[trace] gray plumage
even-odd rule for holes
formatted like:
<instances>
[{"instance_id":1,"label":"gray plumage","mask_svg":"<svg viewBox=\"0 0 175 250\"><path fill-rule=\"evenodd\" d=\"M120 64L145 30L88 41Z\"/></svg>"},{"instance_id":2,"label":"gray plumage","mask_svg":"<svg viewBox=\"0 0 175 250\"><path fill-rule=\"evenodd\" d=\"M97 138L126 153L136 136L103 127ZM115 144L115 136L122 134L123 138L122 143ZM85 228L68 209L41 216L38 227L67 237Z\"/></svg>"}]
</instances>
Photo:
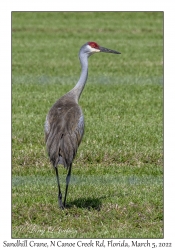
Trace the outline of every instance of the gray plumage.
<instances>
[{"instance_id":1,"label":"gray plumage","mask_svg":"<svg viewBox=\"0 0 175 250\"><path fill-rule=\"evenodd\" d=\"M71 174L72 163L76 155L77 151L82 139L84 132L84 119L82 111L79 105L78 106L78 101L85 85L88 75L88 57L96 52L103 52L119 54L121 53L119 52L101 47L95 42L89 42L82 46L79 53L79 57L81 65L81 74L79 80L73 89L59 99L52 107L48 113L46 117L45 128L45 139L47 151L51 162L54 168L55 168L58 186L58 196L59 206L63 209L66 204L66 200L67 192ZM59 179L57 167L61 163L68 171L66 179L66 188L64 200L62 204L62 196Z\"/></svg>"},{"instance_id":2,"label":"gray plumage","mask_svg":"<svg viewBox=\"0 0 175 250\"><path fill-rule=\"evenodd\" d=\"M82 138L84 131L84 120L83 115L81 109L76 102L70 100L66 94L58 100L53 106L49 112L47 116L45 127L45 134L46 134L45 138L47 149L51 162L55 167L59 164L63 164L67 168L69 168L76 154L77 150Z\"/></svg>"}]
</instances>

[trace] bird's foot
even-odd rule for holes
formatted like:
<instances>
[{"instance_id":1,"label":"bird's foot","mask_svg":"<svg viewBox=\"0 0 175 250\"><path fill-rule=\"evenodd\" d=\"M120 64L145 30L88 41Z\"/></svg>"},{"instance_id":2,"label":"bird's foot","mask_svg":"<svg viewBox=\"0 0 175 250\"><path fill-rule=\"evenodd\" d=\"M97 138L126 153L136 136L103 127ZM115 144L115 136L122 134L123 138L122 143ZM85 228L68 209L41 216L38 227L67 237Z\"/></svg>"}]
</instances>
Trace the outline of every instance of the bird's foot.
<instances>
[{"instance_id":1,"label":"bird's foot","mask_svg":"<svg viewBox=\"0 0 175 250\"><path fill-rule=\"evenodd\" d=\"M59 200L59 205L60 209L64 210L66 207L65 203L62 203L62 201L60 202Z\"/></svg>"},{"instance_id":2,"label":"bird's foot","mask_svg":"<svg viewBox=\"0 0 175 250\"><path fill-rule=\"evenodd\" d=\"M59 205L59 207L63 210L65 206L63 205L62 201L62 197L59 197L58 201Z\"/></svg>"},{"instance_id":3,"label":"bird's foot","mask_svg":"<svg viewBox=\"0 0 175 250\"><path fill-rule=\"evenodd\" d=\"M59 207L61 208L59 209L64 210L65 207L63 205Z\"/></svg>"}]
</instances>

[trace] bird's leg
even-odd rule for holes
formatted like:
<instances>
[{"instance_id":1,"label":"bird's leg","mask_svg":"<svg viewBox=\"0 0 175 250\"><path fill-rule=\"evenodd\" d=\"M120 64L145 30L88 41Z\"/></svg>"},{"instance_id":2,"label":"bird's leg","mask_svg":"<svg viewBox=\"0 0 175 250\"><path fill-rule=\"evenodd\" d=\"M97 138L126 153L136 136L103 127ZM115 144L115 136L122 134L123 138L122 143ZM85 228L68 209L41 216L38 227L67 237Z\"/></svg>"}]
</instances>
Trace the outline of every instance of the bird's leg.
<instances>
[{"instance_id":1,"label":"bird's leg","mask_svg":"<svg viewBox=\"0 0 175 250\"><path fill-rule=\"evenodd\" d=\"M66 187L64 200L63 204L65 208L66 203L66 199L68 188L68 187L70 180L71 175L71 171L72 163L69 167L68 172L66 179Z\"/></svg>"},{"instance_id":2,"label":"bird's leg","mask_svg":"<svg viewBox=\"0 0 175 250\"><path fill-rule=\"evenodd\" d=\"M62 195L59 181L59 178L57 166L55 168L57 181L58 187L58 200L60 208L64 209L64 207L62 203Z\"/></svg>"}]
</instances>

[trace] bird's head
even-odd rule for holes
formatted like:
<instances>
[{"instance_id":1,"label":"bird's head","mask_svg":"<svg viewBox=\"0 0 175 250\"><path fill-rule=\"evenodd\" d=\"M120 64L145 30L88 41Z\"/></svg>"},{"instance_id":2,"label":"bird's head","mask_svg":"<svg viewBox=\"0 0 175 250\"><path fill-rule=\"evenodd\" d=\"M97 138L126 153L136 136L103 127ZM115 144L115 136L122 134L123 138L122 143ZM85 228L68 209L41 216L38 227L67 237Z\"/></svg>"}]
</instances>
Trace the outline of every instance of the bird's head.
<instances>
[{"instance_id":1,"label":"bird's head","mask_svg":"<svg viewBox=\"0 0 175 250\"><path fill-rule=\"evenodd\" d=\"M84 53L88 55L88 57L93 54L99 52L112 53L117 54L121 54L120 52L113 50L105 48L100 46L95 42L88 42L82 46L80 50L80 53Z\"/></svg>"}]
</instances>

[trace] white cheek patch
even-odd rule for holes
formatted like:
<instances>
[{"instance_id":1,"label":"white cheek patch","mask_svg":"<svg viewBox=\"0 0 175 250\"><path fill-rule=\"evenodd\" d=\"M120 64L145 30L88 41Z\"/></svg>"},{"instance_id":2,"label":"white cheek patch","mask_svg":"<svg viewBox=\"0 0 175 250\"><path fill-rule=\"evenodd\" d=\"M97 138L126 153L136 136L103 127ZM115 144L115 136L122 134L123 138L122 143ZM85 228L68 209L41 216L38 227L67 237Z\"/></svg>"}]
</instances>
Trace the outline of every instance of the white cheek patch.
<instances>
[{"instance_id":1,"label":"white cheek patch","mask_svg":"<svg viewBox=\"0 0 175 250\"><path fill-rule=\"evenodd\" d=\"M100 50L99 49L91 48L91 50L94 54L96 52L100 52Z\"/></svg>"},{"instance_id":2,"label":"white cheek patch","mask_svg":"<svg viewBox=\"0 0 175 250\"><path fill-rule=\"evenodd\" d=\"M100 52L100 50L95 48L93 48L89 45L86 45L90 48L89 49L91 52L92 53Z\"/></svg>"}]
</instances>

